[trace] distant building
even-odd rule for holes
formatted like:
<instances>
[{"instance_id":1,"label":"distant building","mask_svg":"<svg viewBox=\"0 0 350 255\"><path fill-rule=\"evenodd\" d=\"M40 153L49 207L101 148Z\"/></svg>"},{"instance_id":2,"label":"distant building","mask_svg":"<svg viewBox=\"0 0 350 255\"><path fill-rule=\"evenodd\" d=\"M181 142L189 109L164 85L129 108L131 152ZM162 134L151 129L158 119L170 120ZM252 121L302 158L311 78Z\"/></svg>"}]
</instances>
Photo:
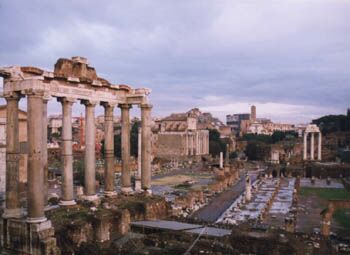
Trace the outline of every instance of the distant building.
<instances>
[{"instance_id":1,"label":"distant building","mask_svg":"<svg viewBox=\"0 0 350 255\"><path fill-rule=\"evenodd\" d=\"M248 113L242 113L238 114L228 115L226 117L226 124L231 127L231 131L235 134L240 134L241 132L241 128L243 128L244 129L247 125L248 121L250 124L250 116L252 116Z\"/></svg>"},{"instance_id":2,"label":"distant building","mask_svg":"<svg viewBox=\"0 0 350 255\"><path fill-rule=\"evenodd\" d=\"M195 156L200 156L209 154L209 131L204 129L198 129L198 115L194 113L189 112L187 113L171 114L171 115L156 122L156 126L153 130L156 136L155 147L155 156L162 158L179 158Z\"/></svg>"}]
</instances>

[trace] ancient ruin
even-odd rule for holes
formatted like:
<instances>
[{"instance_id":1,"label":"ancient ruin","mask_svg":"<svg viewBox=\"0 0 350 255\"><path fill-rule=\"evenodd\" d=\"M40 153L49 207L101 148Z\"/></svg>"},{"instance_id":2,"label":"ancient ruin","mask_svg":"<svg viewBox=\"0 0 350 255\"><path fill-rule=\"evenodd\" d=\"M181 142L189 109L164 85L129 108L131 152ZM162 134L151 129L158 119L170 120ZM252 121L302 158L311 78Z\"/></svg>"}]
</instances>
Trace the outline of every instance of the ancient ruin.
<instances>
[{"instance_id":1,"label":"ancient ruin","mask_svg":"<svg viewBox=\"0 0 350 255\"><path fill-rule=\"evenodd\" d=\"M11 248L23 252L39 253L44 249L54 254L54 244L53 229L50 221L45 217L45 208L48 196L47 173L47 103L55 97L62 105L63 120L62 135L62 154L63 164L62 195L60 199L60 206L71 206L76 204L73 185L72 125L71 121L73 104L79 102L85 106L85 175L84 200L91 201L98 199L95 176L95 136L94 109L97 104L103 105L105 112L105 186L104 195L108 197L116 195L114 165L113 144L113 114L115 107L120 107L122 119L122 162L121 191L127 194L133 191L129 167L130 147L130 108L134 105L138 105L141 109L142 130L141 134L141 158L140 167L141 187L145 193L150 193L151 182L151 143L150 139L151 131L151 113L152 105L147 101L150 90L145 88L135 89L127 85L116 85L98 76L94 68L89 65L87 59L82 57L74 57L70 59L61 58L57 61L53 72L30 66L15 66L0 68L0 76L4 78L4 85L3 96L7 102L6 157L6 195L5 208L1 221L2 246ZM27 97L28 163L27 208L21 208L19 190L19 155L20 157L18 107L20 98ZM19 245L15 234L17 230L22 231L25 241Z\"/></svg>"},{"instance_id":2,"label":"ancient ruin","mask_svg":"<svg viewBox=\"0 0 350 255\"><path fill-rule=\"evenodd\" d=\"M314 124L309 124L306 128L306 129L304 133L304 144L303 159L305 160L309 159L310 160L314 160L315 158L315 150L314 145L315 141L315 134L318 134L318 143L317 156L317 160L319 160L320 161L322 157L322 135L319 128ZM308 135L311 134L310 143L310 153L308 158L308 155L307 151L308 145Z\"/></svg>"}]
</instances>

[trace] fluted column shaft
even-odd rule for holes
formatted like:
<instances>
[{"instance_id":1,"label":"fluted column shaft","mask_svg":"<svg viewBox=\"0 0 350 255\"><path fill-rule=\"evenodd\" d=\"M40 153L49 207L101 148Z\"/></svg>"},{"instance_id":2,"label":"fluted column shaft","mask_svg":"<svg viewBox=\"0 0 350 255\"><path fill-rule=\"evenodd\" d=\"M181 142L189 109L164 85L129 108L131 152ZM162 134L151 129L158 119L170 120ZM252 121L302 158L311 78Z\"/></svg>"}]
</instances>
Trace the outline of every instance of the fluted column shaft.
<instances>
[{"instance_id":1,"label":"fluted column shaft","mask_svg":"<svg viewBox=\"0 0 350 255\"><path fill-rule=\"evenodd\" d=\"M94 114L96 102L88 101L82 101L85 106L85 156L84 160L85 170L84 174L85 178L84 177L85 185L85 199L89 200L93 200L97 198L96 193L96 178L95 174L96 170L95 168L96 164L95 151L95 120Z\"/></svg>"},{"instance_id":2,"label":"fluted column shaft","mask_svg":"<svg viewBox=\"0 0 350 255\"><path fill-rule=\"evenodd\" d=\"M311 133L310 149L310 159L313 160L314 160L314 133Z\"/></svg>"},{"instance_id":3,"label":"fluted column shaft","mask_svg":"<svg viewBox=\"0 0 350 255\"><path fill-rule=\"evenodd\" d=\"M43 93L39 92L33 92L33 93L28 94L27 104L28 103L27 109L28 113L27 117L28 127L28 196L28 216L27 221L31 223L36 223L45 221L46 219L44 212L44 173L42 161L43 151L42 152L43 124L42 126L43 118Z\"/></svg>"},{"instance_id":4,"label":"fluted column shaft","mask_svg":"<svg viewBox=\"0 0 350 255\"><path fill-rule=\"evenodd\" d=\"M306 132L304 132L304 143L303 158L305 160L307 160L307 139L308 133Z\"/></svg>"},{"instance_id":5,"label":"fluted column shaft","mask_svg":"<svg viewBox=\"0 0 350 255\"><path fill-rule=\"evenodd\" d=\"M130 111L131 105L127 104L120 104L119 106L121 109L121 143L122 149L121 147L122 166L121 185L121 189L123 193L128 193L132 191L131 184L130 165L129 167L130 157Z\"/></svg>"},{"instance_id":6,"label":"fluted column shaft","mask_svg":"<svg viewBox=\"0 0 350 255\"><path fill-rule=\"evenodd\" d=\"M62 106L63 119L62 124L62 151L63 169L63 173L62 178L63 176L62 187L62 195L60 203L62 205L66 205L66 206L75 204L74 198L73 183L73 164L72 141L72 106L75 100L64 98L60 99Z\"/></svg>"},{"instance_id":7,"label":"fluted column shaft","mask_svg":"<svg viewBox=\"0 0 350 255\"><path fill-rule=\"evenodd\" d=\"M105 103L107 104L103 104L105 112L105 137L104 141L105 161L105 191L104 191L106 196L110 196L115 195L115 183L114 160L114 134L113 119L114 105L112 105Z\"/></svg>"},{"instance_id":8,"label":"fluted column shaft","mask_svg":"<svg viewBox=\"0 0 350 255\"><path fill-rule=\"evenodd\" d=\"M47 130L48 125L47 112L47 108L48 98L43 97L43 118L42 125L43 123L42 137L42 160L44 175L44 205L47 205L48 203L48 161L47 142L47 135L48 137Z\"/></svg>"},{"instance_id":9,"label":"fluted column shaft","mask_svg":"<svg viewBox=\"0 0 350 255\"><path fill-rule=\"evenodd\" d=\"M146 191L150 192L151 186L151 131L151 113L152 105L146 104L142 104L141 107L141 121L142 129L141 134L142 146L141 161L142 167L141 178L141 182L142 188Z\"/></svg>"},{"instance_id":10,"label":"fluted column shaft","mask_svg":"<svg viewBox=\"0 0 350 255\"><path fill-rule=\"evenodd\" d=\"M19 138L19 123L18 116L19 110L18 105L20 98L18 94L13 94L5 97L7 104L6 111L7 109L6 119L7 117L6 124L6 201L5 210L3 216L4 218L19 217L21 216L20 204L19 191L19 155L20 151Z\"/></svg>"},{"instance_id":11,"label":"fluted column shaft","mask_svg":"<svg viewBox=\"0 0 350 255\"><path fill-rule=\"evenodd\" d=\"M318 134L318 160L322 160L322 134L320 131Z\"/></svg>"}]
</instances>

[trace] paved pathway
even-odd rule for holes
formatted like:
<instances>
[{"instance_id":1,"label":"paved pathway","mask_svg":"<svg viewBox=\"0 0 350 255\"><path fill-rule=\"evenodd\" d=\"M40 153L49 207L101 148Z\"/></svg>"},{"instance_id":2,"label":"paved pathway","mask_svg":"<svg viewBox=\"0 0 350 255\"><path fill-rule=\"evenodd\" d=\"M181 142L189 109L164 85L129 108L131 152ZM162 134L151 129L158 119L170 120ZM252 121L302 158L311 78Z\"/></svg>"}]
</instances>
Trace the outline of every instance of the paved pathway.
<instances>
[{"instance_id":1,"label":"paved pathway","mask_svg":"<svg viewBox=\"0 0 350 255\"><path fill-rule=\"evenodd\" d=\"M232 188L223 192L216 197L212 198L211 202L206 206L200 209L193 214L190 218L197 218L197 219L209 222L214 222L220 217L223 212L227 210L230 206L238 197L244 191L245 187L245 175L240 178L240 179ZM251 177L252 184L256 179L257 175L254 173Z\"/></svg>"}]
</instances>

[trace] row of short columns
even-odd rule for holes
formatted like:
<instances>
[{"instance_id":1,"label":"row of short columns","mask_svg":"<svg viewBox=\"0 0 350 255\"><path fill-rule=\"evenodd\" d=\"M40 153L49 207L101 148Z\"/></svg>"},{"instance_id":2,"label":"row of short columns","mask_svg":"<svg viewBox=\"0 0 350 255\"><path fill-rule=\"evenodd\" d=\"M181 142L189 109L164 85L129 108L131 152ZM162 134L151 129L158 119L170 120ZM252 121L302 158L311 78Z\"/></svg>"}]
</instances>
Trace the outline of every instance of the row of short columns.
<instances>
[{"instance_id":1,"label":"row of short columns","mask_svg":"<svg viewBox=\"0 0 350 255\"><path fill-rule=\"evenodd\" d=\"M48 193L47 170L47 104L48 98L44 97L43 91L31 91L26 93L27 97L28 149L28 189L27 193L28 207L27 222L32 223L37 223L45 221L44 207L47 203ZM22 216L18 186L19 182L19 141L18 106L21 95L14 93L5 97L7 101L6 158L6 205L3 217L8 218L17 218ZM62 180L62 192L60 205L66 206L75 204L73 186L73 164L72 141L72 107L75 100L68 98L59 98L58 100L62 105L63 116L62 127L62 159L63 163ZM84 199L89 200L97 200L95 170L95 126L94 109L97 103L83 99L81 103L85 105L85 156L84 160L85 168L85 190ZM148 104L141 104L141 182L141 186L144 191L150 192L151 172L151 112L152 106ZM113 113L115 105L107 103L101 103L105 110L105 192L106 196L116 195L114 164L114 146ZM129 111L132 105L126 104L120 104L122 115L122 170L121 191L127 193L132 191L129 163L130 157L130 118Z\"/></svg>"},{"instance_id":2,"label":"row of short columns","mask_svg":"<svg viewBox=\"0 0 350 255\"><path fill-rule=\"evenodd\" d=\"M314 145L315 141L314 132L311 132L310 145L310 160L314 160L315 158L315 150ZM320 160L322 159L322 136L321 132L318 132L318 142L317 155L317 159ZM303 159L306 160L308 159L307 154L308 142L308 136L309 132L305 132L304 135L304 140Z\"/></svg>"}]
</instances>

